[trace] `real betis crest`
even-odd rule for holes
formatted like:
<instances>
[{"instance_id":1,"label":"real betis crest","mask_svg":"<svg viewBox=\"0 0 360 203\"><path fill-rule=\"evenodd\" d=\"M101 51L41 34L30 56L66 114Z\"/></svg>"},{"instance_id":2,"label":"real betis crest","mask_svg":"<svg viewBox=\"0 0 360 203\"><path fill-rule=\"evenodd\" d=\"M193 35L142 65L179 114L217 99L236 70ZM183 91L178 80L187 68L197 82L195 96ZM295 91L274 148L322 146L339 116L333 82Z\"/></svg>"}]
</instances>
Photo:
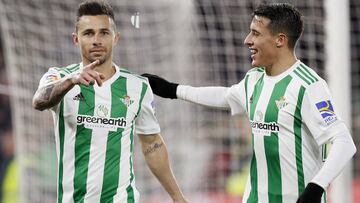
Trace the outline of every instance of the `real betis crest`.
<instances>
[{"instance_id":1,"label":"real betis crest","mask_svg":"<svg viewBox=\"0 0 360 203\"><path fill-rule=\"evenodd\" d=\"M120 98L120 101L127 107L128 107L135 101L133 100L127 95L126 95L122 98Z\"/></svg>"},{"instance_id":2,"label":"real betis crest","mask_svg":"<svg viewBox=\"0 0 360 203\"><path fill-rule=\"evenodd\" d=\"M283 108L288 105L288 102L287 102L285 97L283 96L278 99L280 100L275 100L276 105L279 110Z\"/></svg>"}]
</instances>

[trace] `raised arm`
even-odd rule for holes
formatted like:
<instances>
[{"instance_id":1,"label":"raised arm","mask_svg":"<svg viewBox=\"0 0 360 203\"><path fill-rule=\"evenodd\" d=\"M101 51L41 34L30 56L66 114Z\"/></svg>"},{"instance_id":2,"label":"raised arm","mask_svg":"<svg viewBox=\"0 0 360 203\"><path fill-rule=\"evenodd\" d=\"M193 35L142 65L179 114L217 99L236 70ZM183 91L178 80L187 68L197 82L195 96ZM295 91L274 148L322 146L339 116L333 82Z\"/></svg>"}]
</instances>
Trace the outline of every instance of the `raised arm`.
<instances>
[{"instance_id":1,"label":"raised arm","mask_svg":"<svg viewBox=\"0 0 360 203\"><path fill-rule=\"evenodd\" d=\"M39 88L35 93L33 97L32 104L34 108L41 111L52 107L58 104L67 92L72 89L75 85L79 84L90 85L95 81L96 81L100 87L102 84L103 75L95 71L94 69L98 63L98 61L96 61L86 66L81 70L79 74L71 75L62 79L46 84L42 84Z\"/></svg>"},{"instance_id":2,"label":"raised arm","mask_svg":"<svg viewBox=\"0 0 360 203\"><path fill-rule=\"evenodd\" d=\"M169 161L167 148L160 134L148 135L139 134L142 150L144 156L147 164L152 172L156 177L171 197L174 203L187 203L180 189L172 172Z\"/></svg>"}]
</instances>

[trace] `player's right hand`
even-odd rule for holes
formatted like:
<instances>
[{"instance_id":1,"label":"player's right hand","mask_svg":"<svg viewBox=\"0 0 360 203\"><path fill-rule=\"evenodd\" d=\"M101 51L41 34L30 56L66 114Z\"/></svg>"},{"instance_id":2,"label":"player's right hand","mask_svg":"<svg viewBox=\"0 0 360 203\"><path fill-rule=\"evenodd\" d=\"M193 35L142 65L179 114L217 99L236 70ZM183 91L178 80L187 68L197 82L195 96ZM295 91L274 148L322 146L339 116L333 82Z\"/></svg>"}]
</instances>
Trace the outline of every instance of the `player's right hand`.
<instances>
[{"instance_id":1,"label":"player's right hand","mask_svg":"<svg viewBox=\"0 0 360 203\"><path fill-rule=\"evenodd\" d=\"M82 84L87 86L92 85L96 82L99 85L97 86L102 86L102 80L105 79L104 75L94 70L99 63L99 60L97 60L83 67L79 73L75 75L73 75L71 79L74 84Z\"/></svg>"},{"instance_id":2,"label":"player's right hand","mask_svg":"<svg viewBox=\"0 0 360 203\"><path fill-rule=\"evenodd\" d=\"M165 98L176 99L177 97L176 93L178 84L167 81L167 80L156 75L145 73L146 74L142 74L142 76L147 77L149 81L151 87L154 93L155 94L161 97Z\"/></svg>"}]
</instances>

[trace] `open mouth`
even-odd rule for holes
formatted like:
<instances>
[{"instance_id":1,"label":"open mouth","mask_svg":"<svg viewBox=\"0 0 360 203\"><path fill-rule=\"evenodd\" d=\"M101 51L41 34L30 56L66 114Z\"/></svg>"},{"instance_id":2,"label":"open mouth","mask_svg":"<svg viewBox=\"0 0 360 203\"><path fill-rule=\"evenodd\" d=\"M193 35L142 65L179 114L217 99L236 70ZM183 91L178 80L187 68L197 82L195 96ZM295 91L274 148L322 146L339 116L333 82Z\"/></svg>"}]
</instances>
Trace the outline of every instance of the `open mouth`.
<instances>
[{"instance_id":1,"label":"open mouth","mask_svg":"<svg viewBox=\"0 0 360 203\"><path fill-rule=\"evenodd\" d=\"M252 57L253 59L258 52L257 49L254 49L250 48L251 55L251 59Z\"/></svg>"}]
</instances>

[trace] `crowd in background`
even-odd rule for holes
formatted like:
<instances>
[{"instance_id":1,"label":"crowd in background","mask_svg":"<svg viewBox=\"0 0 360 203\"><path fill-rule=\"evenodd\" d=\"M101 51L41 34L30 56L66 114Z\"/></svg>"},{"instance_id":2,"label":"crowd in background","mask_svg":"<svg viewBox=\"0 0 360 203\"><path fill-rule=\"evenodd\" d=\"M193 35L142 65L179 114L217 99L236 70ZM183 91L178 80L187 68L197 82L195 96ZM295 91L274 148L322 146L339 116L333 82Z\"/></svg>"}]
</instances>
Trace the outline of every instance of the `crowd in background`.
<instances>
[{"instance_id":1,"label":"crowd in background","mask_svg":"<svg viewBox=\"0 0 360 203\"><path fill-rule=\"evenodd\" d=\"M2 49L0 49L0 203L14 203L17 201L13 198L17 198L16 192L17 184L16 177L17 179L16 170L16 165L14 161L14 152L13 133L11 113L10 102L10 98L8 94L8 84L4 62L3 56Z\"/></svg>"}]
</instances>

